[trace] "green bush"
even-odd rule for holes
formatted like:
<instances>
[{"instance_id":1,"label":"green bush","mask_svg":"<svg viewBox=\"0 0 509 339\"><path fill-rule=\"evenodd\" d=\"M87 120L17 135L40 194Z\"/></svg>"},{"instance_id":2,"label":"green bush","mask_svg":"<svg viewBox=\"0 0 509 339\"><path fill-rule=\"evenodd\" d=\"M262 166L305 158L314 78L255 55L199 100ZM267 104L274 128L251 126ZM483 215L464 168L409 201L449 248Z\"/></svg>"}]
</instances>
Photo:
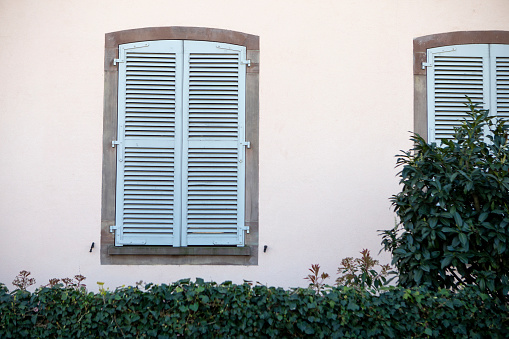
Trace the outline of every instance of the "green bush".
<instances>
[{"instance_id":1,"label":"green bush","mask_svg":"<svg viewBox=\"0 0 509 339\"><path fill-rule=\"evenodd\" d=\"M407 289L394 287L377 295L351 287L332 288L319 295L310 289L287 290L263 286L238 285L228 282L220 284L208 282L183 280L169 285L146 285L145 290L135 287L120 288L112 292L103 290L99 293L88 293L82 288L64 288L60 285L40 288L33 293L23 290L18 290L10 293L4 285L0 285L0 338L54 338L58 337L81 338L137 338L141 337L172 338L178 336L212 338L240 338L263 337L291 338L299 337L334 338L384 337L389 338L416 337L478 338L485 337L500 338L509 336L509 313L506 304L499 302L476 289L466 288L455 293L442 289L432 293L422 288Z\"/></svg>"},{"instance_id":2,"label":"green bush","mask_svg":"<svg viewBox=\"0 0 509 339\"><path fill-rule=\"evenodd\" d=\"M469 100L469 117L455 133L453 140L441 140L441 146L427 142L418 135L413 136L414 148L400 156L397 164L404 167L400 173L402 190L391 199L400 222L391 230L385 231L383 243L386 250L392 252L394 262L399 272L399 284L408 287L424 285L435 289L440 287L453 289L472 284L500 299L507 298L509 290L509 151L506 129L501 121L494 122L486 110L480 110Z\"/></svg>"}]
</instances>

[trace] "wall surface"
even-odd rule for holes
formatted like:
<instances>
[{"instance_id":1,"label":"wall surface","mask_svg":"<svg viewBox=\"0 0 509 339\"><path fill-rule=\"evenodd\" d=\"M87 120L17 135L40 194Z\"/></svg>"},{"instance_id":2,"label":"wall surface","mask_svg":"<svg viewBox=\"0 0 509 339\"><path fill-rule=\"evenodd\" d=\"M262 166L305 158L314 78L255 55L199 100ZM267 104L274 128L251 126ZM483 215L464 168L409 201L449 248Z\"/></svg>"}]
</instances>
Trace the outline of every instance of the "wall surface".
<instances>
[{"instance_id":1,"label":"wall surface","mask_svg":"<svg viewBox=\"0 0 509 339\"><path fill-rule=\"evenodd\" d=\"M423 35L464 30L509 30L509 2L505 0L427 0L306 1L302 0L261 0L249 3L231 0L161 1L92 0L84 1L65 0L60 1L0 0L0 281L9 285L20 269L30 270L40 286L50 279L82 274L91 289L100 280L110 287L142 281L160 283L190 277L217 281L245 279L282 287L306 286L307 267L316 262L333 275L343 257L356 255L364 247L378 254L381 239L376 230L391 228L395 221L388 197L398 192L394 155L410 146L409 132L413 127L412 39ZM268 252L259 254L259 266L248 266L100 265L98 248L89 253L91 242L100 243L104 35L109 32L152 26L200 26L234 30L260 36L260 248L267 244ZM387 263L391 257L382 253L380 260Z\"/></svg>"}]
</instances>

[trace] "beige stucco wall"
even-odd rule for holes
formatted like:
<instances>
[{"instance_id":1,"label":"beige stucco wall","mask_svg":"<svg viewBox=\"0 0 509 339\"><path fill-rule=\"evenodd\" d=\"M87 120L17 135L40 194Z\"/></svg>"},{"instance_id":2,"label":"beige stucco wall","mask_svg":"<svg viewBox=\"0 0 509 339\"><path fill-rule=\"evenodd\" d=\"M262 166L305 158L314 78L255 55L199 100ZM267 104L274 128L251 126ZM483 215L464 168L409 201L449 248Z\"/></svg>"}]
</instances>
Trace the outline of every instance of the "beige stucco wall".
<instances>
[{"instance_id":1,"label":"beige stucco wall","mask_svg":"<svg viewBox=\"0 0 509 339\"><path fill-rule=\"evenodd\" d=\"M134 1L118 0L56 1L0 0L0 282L9 283L22 268L31 271L41 286L50 279L83 274L92 290L98 280L112 287L141 280L162 283L187 277L218 281L247 279L284 287L307 284L303 279L311 263L319 263L330 273L334 273L342 257L355 255L364 247L376 254L381 247L377 230L393 227L394 218L388 198L398 190L394 156L400 149L409 147L408 132L413 125L412 39L423 35L462 30L509 30L509 1L454 0L415 1L411 0L330 1L262 0L252 2L211 0L193 1ZM260 93L260 247L268 245L268 253L259 253L259 266L100 266L98 247L89 253L91 243L100 244L100 231L104 33L148 26L197 26L230 29L260 36L261 48ZM386 263L390 257L384 254L379 258Z\"/></svg>"}]
</instances>

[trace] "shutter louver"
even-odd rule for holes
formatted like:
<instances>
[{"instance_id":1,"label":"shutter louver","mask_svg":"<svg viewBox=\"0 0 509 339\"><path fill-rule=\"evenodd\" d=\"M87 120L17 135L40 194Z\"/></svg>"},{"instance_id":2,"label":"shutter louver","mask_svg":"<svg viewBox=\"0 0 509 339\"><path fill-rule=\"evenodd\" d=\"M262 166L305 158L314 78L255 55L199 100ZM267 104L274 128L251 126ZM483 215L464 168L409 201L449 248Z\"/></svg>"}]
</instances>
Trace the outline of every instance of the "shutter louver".
<instances>
[{"instance_id":1,"label":"shutter louver","mask_svg":"<svg viewBox=\"0 0 509 339\"><path fill-rule=\"evenodd\" d=\"M182 42L153 41L148 43L146 47L138 47L134 44L120 45L119 56L125 57L119 68L119 125L118 134L120 143L117 152L117 188L116 245L136 244L153 245L178 245L180 240L179 227L173 227L180 224L179 213L173 213L180 210L179 199L174 198L180 196L180 182L174 178L180 175L179 129L175 127L181 122L178 113L180 102L178 98L180 92L181 70L177 65L182 61Z\"/></svg>"},{"instance_id":2,"label":"shutter louver","mask_svg":"<svg viewBox=\"0 0 509 339\"><path fill-rule=\"evenodd\" d=\"M182 240L182 245L243 245L244 199L244 171L243 154L245 109L244 105L245 87L245 66L241 62L245 57L245 49L238 46L208 42L184 41L184 115L183 162L182 211L185 235Z\"/></svg>"},{"instance_id":3,"label":"shutter louver","mask_svg":"<svg viewBox=\"0 0 509 339\"><path fill-rule=\"evenodd\" d=\"M489 109L489 90L489 57L487 45L460 45L441 48L435 48L428 50L428 62L432 61L427 73L428 91L428 141L438 141L443 138L451 139L454 132L454 128L460 126L463 120L467 118L465 105L466 101L465 95L469 96L473 102L483 104L484 109Z\"/></svg>"},{"instance_id":4,"label":"shutter louver","mask_svg":"<svg viewBox=\"0 0 509 339\"><path fill-rule=\"evenodd\" d=\"M509 121L509 45L491 45L490 47L492 77L491 78L492 89L491 93L492 97L492 110L494 114L503 119Z\"/></svg>"}]
</instances>

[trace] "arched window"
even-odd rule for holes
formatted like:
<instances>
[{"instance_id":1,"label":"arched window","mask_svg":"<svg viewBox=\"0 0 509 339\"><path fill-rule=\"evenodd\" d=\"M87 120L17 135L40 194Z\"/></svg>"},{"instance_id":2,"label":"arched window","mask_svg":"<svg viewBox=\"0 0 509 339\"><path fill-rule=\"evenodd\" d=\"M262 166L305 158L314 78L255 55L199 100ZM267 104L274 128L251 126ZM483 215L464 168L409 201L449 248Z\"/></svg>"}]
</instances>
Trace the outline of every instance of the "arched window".
<instances>
[{"instance_id":1,"label":"arched window","mask_svg":"<svg viewBox=\"0 0 509 339\"><path fill-rule=\"evenodd\" d=\"M455 127L460 125L462 120L465 116L465 94L475 102L482 104L485 109L489 109L491 114L505 119L509 119L509 32L501 31L476 31L474 32L454 32L425 36L414 39L414 131L430 141L451 137Z\"/></svg>"},{"instance_id":2,"label":"arched window","mask_svg":"<svg viewBox=\"0 0 509 339\"><path fill-rule=\"evenodd\" d=\"M172 27L138 29L106 34L103 175L102 235L101 263L106 264L146 263L193 264L257 264L258 232L258 37L242 33L208 28Z\"/></svg>"}]
</instances>

